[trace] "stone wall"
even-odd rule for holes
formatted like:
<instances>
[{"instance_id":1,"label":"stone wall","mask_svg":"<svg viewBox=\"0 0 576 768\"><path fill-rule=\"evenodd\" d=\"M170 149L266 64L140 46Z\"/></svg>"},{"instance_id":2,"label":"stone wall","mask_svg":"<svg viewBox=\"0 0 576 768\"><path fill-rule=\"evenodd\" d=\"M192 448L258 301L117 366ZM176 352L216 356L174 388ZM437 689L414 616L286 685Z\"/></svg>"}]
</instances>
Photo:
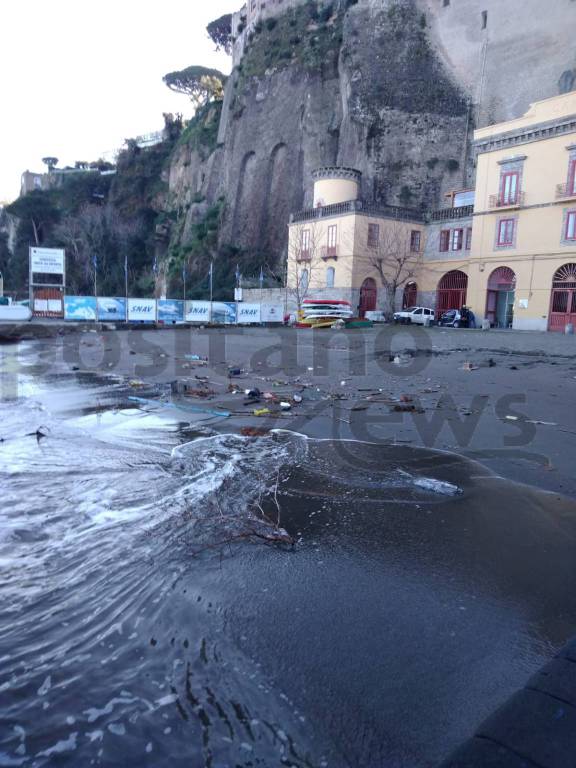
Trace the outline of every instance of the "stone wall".
<instances>
[{"instance_id":1,"label":"stone wall","mask_svg":"<svg viewBox=\"0 0 576 768\"><path fill-rule=\"evenodd\" d=\"M553 95L576 82L576 54L571 39L576 20L576 1L560 0L545 4L540 0L475 0L332 0L333 16L310 16L311 5L303 0L266 1L235 14L234 29L245 16L246 28L235 44L235 68L227 85L216 149L210 159L181 150L171 174L171 188L179 198L186 198L195 217L194 196L204 196L209 204L221 196L227 200L220 239L274 264L282 263L286 250L289 213L312 204L313 170L319 166L336 164L355 167L362 171L362 197L370 201L431 209L441 207L448 191L474 185L475 163L470 141L476 125L521 115L530 101ZM274 14L276 24L265 23Z\"/></svg>"}]
</instances>

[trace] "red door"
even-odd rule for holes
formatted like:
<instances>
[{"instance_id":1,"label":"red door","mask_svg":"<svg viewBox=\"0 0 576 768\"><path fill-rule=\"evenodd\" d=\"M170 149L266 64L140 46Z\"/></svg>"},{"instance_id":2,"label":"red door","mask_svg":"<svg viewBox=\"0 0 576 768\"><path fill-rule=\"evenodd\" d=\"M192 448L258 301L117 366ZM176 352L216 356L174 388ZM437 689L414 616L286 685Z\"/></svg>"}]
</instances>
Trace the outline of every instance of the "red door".
<instances>
[{"instance_id":1,"label":"red door","mask_svg":"<svg viewBox=\"0 0 576 768\"><path fill-rule=\"evenodd\" d=\"M367 278L362 285L360 292L359 316L364 317L367 311L375 311L377 303L377 288L375 280L371 278Z\"/></svg>"},{"instance_id":2,"label":"red door","mask_svg":"<svg viewBox=\"0 0 576 768\"><path fill-rule=\"evenodd\" d=\"M566 264L558 270L554 276L549 319L549 331L563 331L566 325L570 323L576 326L576 264Z\"/></svg>"},{"instance_id":3,"label":"red door","mask_svg":"<svg viewBox=\"0 0 576 768\"><path fill-rule=\"evenodd\" d=\"M438 284L436 309L438 318L444 313L451 309L460 310L466 303L468 276L463 272L456 269L445 274Z\"/></svg>"}]
</instances>

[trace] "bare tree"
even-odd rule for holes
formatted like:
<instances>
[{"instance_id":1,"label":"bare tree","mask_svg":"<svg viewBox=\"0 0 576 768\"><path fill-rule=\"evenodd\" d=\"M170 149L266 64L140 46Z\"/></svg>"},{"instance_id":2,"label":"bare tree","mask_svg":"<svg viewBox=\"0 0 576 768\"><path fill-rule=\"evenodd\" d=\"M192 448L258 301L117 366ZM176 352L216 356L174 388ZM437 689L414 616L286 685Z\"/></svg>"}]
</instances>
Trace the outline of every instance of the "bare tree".
<instances>
[{"instance_id":1,"label":"bare tree","mask_svg":"<svg viewBox=\"0 0 576 768\"><path fill-rule=\"evenodd\" d=\"M67 249L77 269L78 276L84 285L93 283L96 264L101 277L105 280L109 277L113 267L122 264L131 238L135 236L141 227L141 222L137 220L123 221L113 209L93 204L88 204L83 206L77 214L65 217L56 228L55 235Z\"/></svg>"},{"instance_id":2,"label":"bare tree","mask_svg":"<svg viewBox=\"0 0 576 768\"><path fill-rule=\"evenodd\" d=\"M393 313L396 309L396 299L398 291L417 276L422 264L423 258L425 233L423 229L412 229L408 223L397 220L384 220L379 227L377 239L370 243L364 254L358 257L358 261L366 263L377 275L386 295L386 313Z\"/></svg>"},{"instance_id":3,"label":"bare tree","mask_svg":"<svg viewBox=\"0 0 576 768\"><path fill-rule=\"evenodd\" d=\"M323 265L321 245L322 233L317 221L313 220L299 223L290 228L286 277L286 284L288 295L292 297L297 306L300 311L304 301L314 289L315 280Z\"/></svg>"}]
</instances>

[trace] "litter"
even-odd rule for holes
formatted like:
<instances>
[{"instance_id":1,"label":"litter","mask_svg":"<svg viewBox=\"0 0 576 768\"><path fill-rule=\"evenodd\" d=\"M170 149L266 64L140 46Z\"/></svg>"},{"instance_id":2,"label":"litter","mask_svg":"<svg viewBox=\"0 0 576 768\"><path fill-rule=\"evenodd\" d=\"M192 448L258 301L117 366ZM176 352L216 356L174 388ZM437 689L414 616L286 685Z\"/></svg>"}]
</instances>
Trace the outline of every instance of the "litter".
<instances>
[{"instance_id":1,"label":"litter","mask_svg":"<svg viewBox=\"0 0 576 768\"><path fill-rule=\"evenodd\" d=\"M141 388L145 386L143 381L137 380L131 380L128 382L130 387L135 388Z\"/></svg>"},{"instance_id":2,"label":"litter","mask_svg":"<svg viewBox=\"0 0 576 768\"><path fill-rule=\"evenodd\" d=\"M462 367L462 370L467 371L471 371L478 370L478 366L473 365L470 361L465 361Z\"/></svg>"},{"instance_id":3,"label":"litter","mask_svg":"<svg viewBox=\"0 0 576 768\"><path fill-rule=\"evenodd\" d=\"M294 403L298 404L302 403L303 399L301 395L295 394L292 398Z\"/></svg>"},{"instance_id":4,"label":"litter","mask_svg":"<svg viewBox=\"0 0 576 768\"><path fill-rule=\"evenodd\" d=\"M461 489L457 486L447 482L438 480L431 478L414 478L413 481L414 485L425 490L431 491L442 495L453 496L462 493Z\"/></svg>"},{"instance_id":5,"label":"litter","mask_svg":"<svg viewBox=\"0 0 576 768\"><path fill-rule=\"evenodd\" d=\"M266 408L262 408L264 409L258 409L254 410L253 415L256 417L260 417L268 415L271 413L270 409Z\"/></svg>"},{"instance_id":6,"label":"litter","mask_svg":"<svg viewBox=\"0 0 576 768\"><path fill-rule=\"evenodd\" d=\"M229 377L241 376L242 372L240 368L231 368L228 373Z\"/></svg>"},{"instance_id":7,"label":"litter","mask_svg":"<svg viewBox=\"0 0 576 768\"><path fill-rule=\"evenodd\" d=\"M213 410L187 404L178 404L170 402L159 401L148 398L142 398L133 396L129 396L128 399L130 401L148 405L154 405L164 407L178 408L183 410L227 418L231 416L231 412Z\"/></svg>"},{"instance_id":8,"label":"litter","mask_svg":"<svg viewBox=\"0 0 576 768\"><path fill-rule=\"evenodd\" d=\"M284 410L290 410L291 408L291 404L288 402L281 402L280 405L281 409Z\"/></svg>"},{"instance_id":9,"label":"litter","mask_svg":"<svg viewBox=\"0 0 576 768\"><path fill-rule=\"evenodd\" d=\"M187 354L183 357L187 360L192 361L207 361L207 357L196 354Z\"/></svg>"},{"instance_id":10,"label":"litter","mask_svg":"<svg viewBox=\"0 0 576 768\"><path fill-rule=\"evenodd\" d=\"M243 427L240 431L240 435L247 437L262 437L270 435L270 430L253 427Z\"/></svg>"}]
</instances>

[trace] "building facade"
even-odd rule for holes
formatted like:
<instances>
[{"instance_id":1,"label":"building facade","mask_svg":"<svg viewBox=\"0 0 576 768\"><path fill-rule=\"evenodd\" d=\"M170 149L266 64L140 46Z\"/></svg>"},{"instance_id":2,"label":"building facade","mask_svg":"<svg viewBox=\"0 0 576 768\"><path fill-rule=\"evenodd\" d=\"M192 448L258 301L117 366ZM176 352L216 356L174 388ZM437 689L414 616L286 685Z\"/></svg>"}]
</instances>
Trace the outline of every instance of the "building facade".
<instances>
[{"instance_id":1,"label":"building facade","mask_svg":"<svg viewBox=\"0 0 576 768\"><path fill-rule=\"evenodd\" d=\"M395 206L385 206L368 203L359 197L361 175L356 169L340 167L325 167L314 172L314 207L292 215L289 234L287 280L293 306L298 305L307 297L347 299L360 314L377 309L389 312L398 301L403 302L403 293L408 283L413 283L423 256L426 229L422 212ZM395 265L401 261L401 269L395 273ZM382 274L389 278L385 283Z\"/></svg>"},{"instance_id":2,"label":"building facade","mask_svg":"<svg viewBox=\"0 0 576 768\"><path fill-rule=\"evenodd\" d=\"M315 172L314 207L291 216L287 283L294 294L321 297L347 298L362 313L368 309L391 309L382 270L383 265L389 278L399 271L395 305L421 304L435 309L438 316L447 310L470 306L479 322L486 321L493 327L562 332L568 323L576 325L576 92L572 92L534 103L523 117L476 131L477 173L475 190L461 190L450 195L450 207L424 214L406 208L375 206L359 199L359 172L345 168L325 168Z\"/></svg>"},{"instance_id":3,"label":"building facade","mask_svg":"<svg viewBox=\"0 0 576 768\"><path fill-rule=\"evenodd\" d=\"M462 217L455 229L453 218L434 233L431 221L428 247L420 278L422 296L430 300L436 295L435 309L457 308L457 302L470 306L478 319L486 319L492 326L545 331L563 331L567 323L576 323L576 93L572 92L535 103L523 117L476 131L477 172L473 219ZM452 216L459 216L465 211L455 208Z\"/></svg>"}]
</instances>

